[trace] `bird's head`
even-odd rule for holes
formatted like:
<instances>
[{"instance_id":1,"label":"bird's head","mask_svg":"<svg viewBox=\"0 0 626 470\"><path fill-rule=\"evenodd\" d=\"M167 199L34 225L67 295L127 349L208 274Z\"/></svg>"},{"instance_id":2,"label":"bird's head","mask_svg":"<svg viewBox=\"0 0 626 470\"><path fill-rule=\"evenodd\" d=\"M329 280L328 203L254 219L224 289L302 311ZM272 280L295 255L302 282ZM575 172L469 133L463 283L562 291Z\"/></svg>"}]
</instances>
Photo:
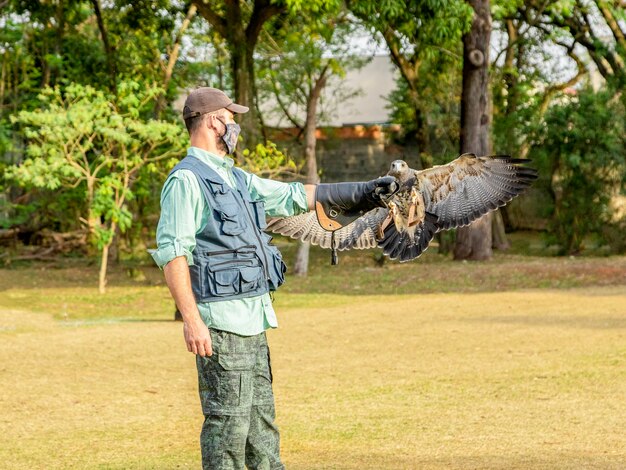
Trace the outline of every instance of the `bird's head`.
<instances>
[{"instance_id":1,"label":"bird's head","mask_svg":"<svg viewBox=\"0 0 626 470\"><path fill-rule=\"evenodd\" d=\"M390 169L387 175L396 177L399 181L403 182L407 180L410 176L411 172L409 167L405 161L401 160L396 160L391 163Z\"/></svg>"}]
</instances>

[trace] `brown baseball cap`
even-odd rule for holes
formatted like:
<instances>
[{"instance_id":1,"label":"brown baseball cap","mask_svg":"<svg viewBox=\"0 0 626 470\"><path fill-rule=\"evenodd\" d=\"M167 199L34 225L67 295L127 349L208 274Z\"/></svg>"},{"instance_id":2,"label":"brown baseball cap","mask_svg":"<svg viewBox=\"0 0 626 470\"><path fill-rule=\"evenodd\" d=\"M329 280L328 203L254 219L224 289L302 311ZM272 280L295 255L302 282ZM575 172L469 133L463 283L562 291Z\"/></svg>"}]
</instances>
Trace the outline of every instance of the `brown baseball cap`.
<instances>
[{"instance_id":1,"label":"brown baseball cap","mask_svg":"<svg viewBox=\"0 0 626 470\"><path fill-rule=\"evenodd\" d=\"M186 119L198 116L224 108L229 110L234 113L244 113L248 112L249 108L235 103L222 91L218 89L210 87L201 87L192 91L188 96L185 102L183 110L183 119Z\"/></svg>"}]
</instances>

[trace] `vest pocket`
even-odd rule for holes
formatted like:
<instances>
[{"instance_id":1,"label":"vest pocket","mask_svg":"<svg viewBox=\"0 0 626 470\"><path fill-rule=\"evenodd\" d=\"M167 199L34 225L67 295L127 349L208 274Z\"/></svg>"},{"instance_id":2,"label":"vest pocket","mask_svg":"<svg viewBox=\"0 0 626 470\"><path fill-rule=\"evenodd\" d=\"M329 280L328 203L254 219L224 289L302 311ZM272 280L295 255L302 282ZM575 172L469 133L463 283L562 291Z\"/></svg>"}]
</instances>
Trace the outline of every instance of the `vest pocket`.
<instances>
[{"instance_id":1,"label":"vest pocket","mask_svg":"<svg viewBox=\"0 0 626 470\"><path fill-rule=\"evenodd\" d=\"M215 291L215 295L226 295L233 294L237 293L238 284L237 286L238 272L235 268L226 270L215 271L213 277L215 281L214 286Z\"/></svg>"},{"instance_id":2,"label":"vest pocket","mask_svg":"<svg viewBox=\"0 0 626 470\"><path fill-rule=\"evenodd\" d=\"M230 190L226 187L226 183L218 180L213 180L209 179L207 180L212 192L214 195L218 193L221 194L225 194Z\"/></svg>"},{"instance_id":3,"label":"vest pocket","mask_svg":"<svg viewBox=\"0 0 626 470\"><path fill-rule=\"evenodd\" d=\"M275 245L267 244L266 247L269 257L269 264L268 268L269 274L269 286L270 290L275 291L284 283L285 277L285 273L287 270L287 266L283 261L281 253Z\"/></svg>"},{"instance_id":4,"label":"vest pocket","mask_svg":"<svg viewBox=\"0 0 626 470\"><path fill-rule=\"evenodd\" d=\"M219 204L218 209L222 223L221 228L224 233L228 235L238 235L244 232L246 228L245 220L242 219L239 215L241 211L237 202L229 203L224 202Z\"/></svg>"},{"instance_id":5,"label":"vest pocket","mask_svg":"<svg viewBox=\"0 0 626 470\"><path fill-rule=\"evenodd\" d=\"M224 262L212 266L208 264L205 269L207 280L206 284L211 295L218 297L224 297L251 292L257 289L262 281L264 272L261 266L245 266L253 260L233 260Z\"/></svg>"},{"instance_id":6,"label":"vest pocket","mask_svg":"<svg viewBox=\"0 0 626 470\"><path fill-rule=\"evenodd\" d=\"M254 209L257 224L260 229L263 230L267 227L265 211L265 206L264 202L260 201L250 201L250 203Z\"/></svg>"},{"instance_id":7,"label":"vest pocket","mask_svg":"<svg viewBox=\"0 0 626 470\"><path fill-rule=\"evenodd\" d=\"M261 267L240 267L241 287L241 293L246 293L255 290L258 286L261 279L262 279L263 271Z\"/></svg>"}]
</instances>

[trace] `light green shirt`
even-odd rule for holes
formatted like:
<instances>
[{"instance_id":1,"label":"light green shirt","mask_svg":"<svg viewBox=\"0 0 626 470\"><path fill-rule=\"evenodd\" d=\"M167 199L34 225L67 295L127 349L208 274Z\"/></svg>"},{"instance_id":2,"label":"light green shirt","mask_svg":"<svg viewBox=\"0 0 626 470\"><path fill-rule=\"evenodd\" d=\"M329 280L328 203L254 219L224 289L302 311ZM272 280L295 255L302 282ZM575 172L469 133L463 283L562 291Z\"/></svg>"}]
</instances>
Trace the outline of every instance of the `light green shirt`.
<instances>
[{"instance_id":1,"label":"light green shirt","mask_svg":"<svg viewBox=\"0 0 626 470\"><path fill-rule=\"evenodd\" d=\"M164 184L161 195L161 214L157 229L157 249L152 255L157 265L161 268L176 257L185 256L189 265L194 264L192 255L196 242L196 234L203 230L211 213L195 176L190 170L180 169L171 174ZM269 294L242 299L217 301L208 303L198 303L198 309L207 327L231 332L246 336L258 334L269 328L274 328L278 326L276 317ZM266 214L270 216L289 216L307 212L308 208L305 189L301 183L286 183L260 178L244 171L246 184L252 199L264 201ZM219 174L230 187L236 187L232 169L234 162L229 156L223 158L199 148L190 146L188 154L197 158Z\"/></svg>"}]
</instances>

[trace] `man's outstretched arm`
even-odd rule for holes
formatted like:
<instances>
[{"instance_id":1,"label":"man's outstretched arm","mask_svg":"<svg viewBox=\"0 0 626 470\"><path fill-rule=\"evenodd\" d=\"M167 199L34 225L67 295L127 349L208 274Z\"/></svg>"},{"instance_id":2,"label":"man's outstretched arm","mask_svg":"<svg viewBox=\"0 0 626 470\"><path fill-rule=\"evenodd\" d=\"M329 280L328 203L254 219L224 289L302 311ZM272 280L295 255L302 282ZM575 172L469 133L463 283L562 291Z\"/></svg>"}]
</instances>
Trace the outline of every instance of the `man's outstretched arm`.
<instances>
[{"instance_id":1,"label":"man's outstretched arm","mask_svg":"<svg viewBox=\"0 0 626 470\"><path fill-rule=\"evenodd\" d=\"M247 183L253 199L260 199L265 201L268 214L274 217L284 217L298 214L303 212L316 210L316 193L318 188L317 184L286 183L260 178L251 174L247 174ZM378 179L368 183L351 183L325 184L320 186L325 188L334 187L350 188L347 194L344 188L343 194L351 195L350 200L364 195L358 194L364 189L373 190L380 187L385 194L396 190L387 187L395 180L389 177ZM296 198L296 194L302 194L302 189L295 189L299 186L304 188L304 195ZM300 210L293 211L296 200ZM362 185L368 184L372 187L367 188Z\"/></svg>"},{"instance_id":2,"label":"man's outstretched arm","mask_svg":"<svg viewBox=\"0 0 626 470\"><path fill-rule=\"evenodd\" d=\"M212 356L212 348L210 334L207 327L200 316L194 296L192 291L189 270L186 258L182 256L175 258L164 267L164 271L166 282L177 307L181 313L183 318L183 328L184 336L188 351L192 352L201 356Z\"/></svg>"}]
</instances>

